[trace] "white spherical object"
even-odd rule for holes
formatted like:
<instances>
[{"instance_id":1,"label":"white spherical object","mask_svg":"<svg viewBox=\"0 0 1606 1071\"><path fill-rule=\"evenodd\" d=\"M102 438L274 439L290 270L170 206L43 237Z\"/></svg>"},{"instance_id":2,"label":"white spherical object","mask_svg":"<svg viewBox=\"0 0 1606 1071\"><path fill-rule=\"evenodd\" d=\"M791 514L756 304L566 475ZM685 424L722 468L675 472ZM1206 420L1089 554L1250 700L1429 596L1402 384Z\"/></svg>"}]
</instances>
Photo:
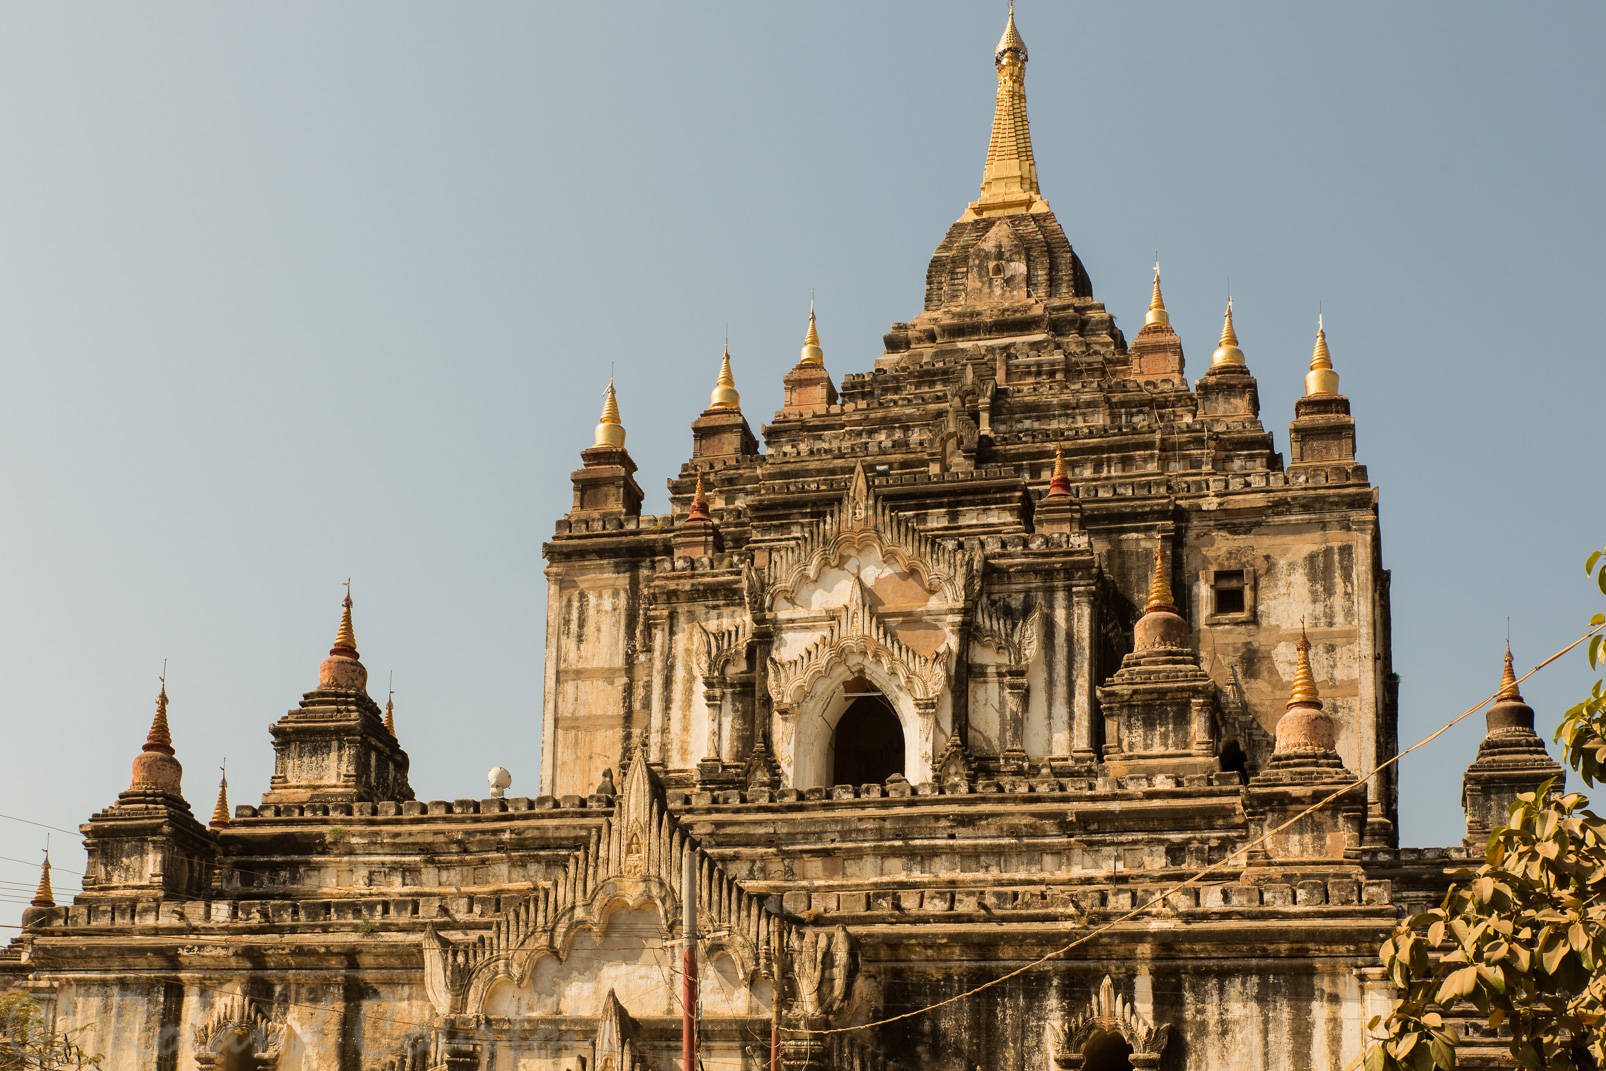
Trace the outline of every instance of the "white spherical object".
<instances>
[{"instance_id":1,"label":"white spherical object","mask_svg":"<svg viewBox=\"0 0 1606 1071\"><path fill-rule=\"evenodd\" d=\"M508 770L500 766L494 766L488 771L487 778L490 786L491 796L495 798L502 797L505 789L511 785L512 778Z\"/></svg>"}]
</instances>

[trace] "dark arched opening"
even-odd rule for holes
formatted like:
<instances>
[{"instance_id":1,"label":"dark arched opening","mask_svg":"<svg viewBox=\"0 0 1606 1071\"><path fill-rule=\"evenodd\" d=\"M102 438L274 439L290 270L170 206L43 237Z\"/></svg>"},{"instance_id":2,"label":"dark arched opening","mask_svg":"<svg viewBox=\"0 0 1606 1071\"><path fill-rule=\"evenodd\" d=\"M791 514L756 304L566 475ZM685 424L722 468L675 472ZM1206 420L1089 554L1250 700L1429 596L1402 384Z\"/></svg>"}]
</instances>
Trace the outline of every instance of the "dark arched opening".
<instances>
[{"instance_id":1,"label":"dark arched opening","mask_svg":"<svg viewBox=\"0 0 1606 1071\"><path fill-rule=\"evenodd\" d=\"M1223 746L1219 758L1220 768L1225 772L1237 772L1243 780L1247 781L1247 757L1237 740L1230 740Z\"/></svg>"},{"instance_id":2,"label":"dark arched opening","mask_svg":"<svg viewBox=\"0 0 1606 1071\"><path fill-rule=\"evenodd\" d=\"M1084 1071L1131 1071L1133 1066L1129 1058L1133 1049L1118 1032L1095 1031L1083 1047Z\"/></svg>"},{"instance_id":3,"label":"dark arched opening","mask_svg":"<svg viewBox=\"0 0 1606 1071\"><path fill-rule=\"evenodd\" d=\"M856 785L885 782L892 774L904 774L904 738L901 724L889 704L880 695L862 695L853 700L838 721L833 738L831 775L827 783Z\"/></svg>"},{"instance_id":4,"label":"dark arched opening","mask_svg":"<svg viewBox=\"0 0 1606 1071\"><path fill-rule=\"evenodd\" d=\"M221 1071L255 1071L258 1062L254 1059L253 1043L249 1030L239 1029L230 1033L219 1045L219 1058L216 1067Z\"/></svg>"}]
</instances>

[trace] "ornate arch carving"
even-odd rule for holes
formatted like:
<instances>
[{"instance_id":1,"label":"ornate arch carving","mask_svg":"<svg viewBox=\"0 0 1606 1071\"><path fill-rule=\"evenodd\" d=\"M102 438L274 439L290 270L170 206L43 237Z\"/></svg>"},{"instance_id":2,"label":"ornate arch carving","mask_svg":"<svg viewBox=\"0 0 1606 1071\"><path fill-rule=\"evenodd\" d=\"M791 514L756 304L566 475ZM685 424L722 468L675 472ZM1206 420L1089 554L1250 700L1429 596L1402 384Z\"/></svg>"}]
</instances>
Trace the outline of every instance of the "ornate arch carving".
<instances>
[{"instance_id":1,"label":"ornate arch carving","mask_svg":"<svg viewBox=\"0 0 1606 1071\"><path fill-rule=\"evenodd\" d=\"M744 622L736 625L722 626L700 625L701 639L699 661L704 678L722 676L733 661L743 654L751 631L748 623Z\"/></svg>"},{"instance_id":2,"label":"ornate arch carving","mask_svg":"<svg viewBox=\"0 0 1606 1071\"><path fill-rule=\"evenodd\" d=\"M1082 1014L1062 1024L1049 1024L1054 1037L1053 1064L1056 1071L1074 1071L1083 1067L1083 1050L1095 1033L1118 1034L1131 1048L1130 1060L1134 1068L1156 1068L1173 1031L1169 1025L1154 1026L1124 998L1116 994L1112 977L1105 975L1092 1001Z\"/></svg>"},{"instance_id":3,"label":"ornate arch carving","mask_svg":"<svg viewBox=\"0 0 1606 1071\"><path fill-rule=\"evenodd\" d=\"M876 498L860 461L841 502L805 532L798 545L776 551L769 567L770 585L762 601L771 609L778 598L793 596L808 583L818 579L826 568L840 565L852 551L864 546L875 546L886 560L895 562L927 590L939 594L951 606L961 606L974 599L981 581L980 557L942 544L922 532L915 524L894 514Z\"/></svg>"},{"instance_id":4,"label":"ornate arch carving","mask_svg":"<svg viewBox=\"0 0 1606 1071\"><path fill-rule=\"evenodd\" d=\"M242 996L235 996L220 1003L212 1016L195 1029L193 1037L196 1063L202 1069L221 1068L226 1065L226 1057L236 1052L244 1052L246 1065L258 1071L269 1071L277 1064L286 1028L283 1023L273 1021L255 1002Z\"/></svg>"},{"instance_id":5,"label":"ornate arch carving","mask_svg":"<svg viewBox=\"0 0 1606 1071\"><path fill-rule=\"evenodd\" d=\"M819 681L845 662L850 652L856 653L899 682L901 687L916 701L937 699L947 683L947 641L930 656L921 655L908 647L879 622L862 581L855 577L849 597L823 632L797 656L784 662L770 657L768 677L771 696L778 708L791 708L812 692Z\"/></svg>"},{"instance_id":6,"label":"ornate arch carving","mask_svg":"<svg viewBox=\"0 0 1606 1071\"><path fill-rule=\"evenodd\" d=\"M975 642L993 647L1003 653L1011 664L1025 667L1035 657L1042 628L1043 611L1035 603L1029 605L1025 613L1017 620L985 601L977 603L973 617L971 637Z\"/></svg>"}]
</instances>

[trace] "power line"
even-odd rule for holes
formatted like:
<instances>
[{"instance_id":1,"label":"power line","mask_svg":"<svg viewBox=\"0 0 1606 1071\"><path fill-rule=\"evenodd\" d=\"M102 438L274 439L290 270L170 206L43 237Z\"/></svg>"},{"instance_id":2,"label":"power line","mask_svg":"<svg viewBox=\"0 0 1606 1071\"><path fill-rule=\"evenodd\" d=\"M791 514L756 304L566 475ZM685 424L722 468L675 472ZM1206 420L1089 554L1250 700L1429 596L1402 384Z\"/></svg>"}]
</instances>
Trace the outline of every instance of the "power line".
<instances>
[{"instance_id":1,"label":"power line","mask_svg":"<svg viewBox=\"0 0 1606 1071\"><path fill-rule=\"evenodd\" d=\"M71 836L81 836L80 830L71 830L49 824L9 815L4 814L0 814L0 819L6 819L23 823L43 828L65 833Z\"/></svg>"}]
</instances>

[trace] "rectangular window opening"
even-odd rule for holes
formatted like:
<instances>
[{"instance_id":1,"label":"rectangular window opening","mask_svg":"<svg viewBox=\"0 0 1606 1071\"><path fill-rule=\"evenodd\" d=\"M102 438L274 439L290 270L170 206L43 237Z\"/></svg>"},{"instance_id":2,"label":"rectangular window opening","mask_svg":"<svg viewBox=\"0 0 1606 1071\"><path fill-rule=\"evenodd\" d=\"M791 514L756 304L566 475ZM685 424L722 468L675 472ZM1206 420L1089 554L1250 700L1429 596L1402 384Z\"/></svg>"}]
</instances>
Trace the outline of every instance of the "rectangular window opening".
<instances>
[{"instance_id":1,"label":"rectangular window opening","mask_svg":"<svg viewBox=\"0 0 1606 1071\"><path fill-rule=\"evenodd\" d=\"M1246 612L1245 589L1245 574L1243 570L1216 571L1213 582L1214 602L1214 612L1218 615L1238 615Z\"/></svg>"}]
</instances>

